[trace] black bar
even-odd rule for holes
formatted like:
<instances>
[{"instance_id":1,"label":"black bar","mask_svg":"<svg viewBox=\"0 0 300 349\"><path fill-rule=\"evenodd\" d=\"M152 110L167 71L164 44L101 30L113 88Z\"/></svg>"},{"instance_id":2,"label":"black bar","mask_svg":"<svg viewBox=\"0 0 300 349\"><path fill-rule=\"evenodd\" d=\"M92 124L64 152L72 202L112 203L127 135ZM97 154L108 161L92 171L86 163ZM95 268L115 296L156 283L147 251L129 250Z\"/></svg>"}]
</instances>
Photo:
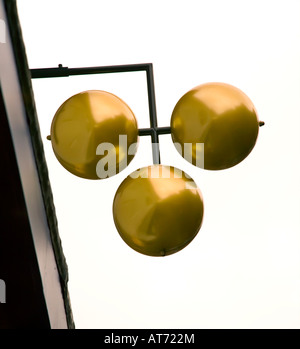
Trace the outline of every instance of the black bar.
<instances>
[{"instance_id":1,"label":"black bar","mask_svg":"<svg viewBox=\"0 0 300 349\"><path fill-rule=\"evenodd\" d=\"M160 164L160 156L159 143L159 139L157 131L157 117L156 110L155 91L154 84L153 69L153 65L149 64L146 71L147 77L148 94L149 108L150 124L151 128L153 131L151 135L152 142L153 162L155 164Z\"/></svg>"},{"instance_id":2,"label":"black bar","mask_svg":"<svg viewBox=\"0 0 300 349\"><path fill-rule=\"evenodd\" d=\"M126 65L104 66L74 68L63 67L61 64L55 68L39 68L30 70L32 79L40 78L61 77L65 77L77 75L101 74L106 73L117 73L128 72L143 71L147 71L150 64L147 63L143 64L132 64Z\"/></svg>"},{"instance_id":3,"label":"black bar","mask_svg":"<svg viewBox=\"0 0 300 349\"><path fill-rule=\"evenodd\" d=\"M152 136L153 130L152 128L141 128L143 129L139 129L139 136Z\"/></svg>"},{"instance_id":4,"label":"black bar","mask_svg":"<svg viewBox=\"0 0 300 349\"><path fill-rule=\"evenodd\" d=\"M139 135L142 136L152 136L155 131L158 135L169 134L171 133L171 127L157 127L156 129L152 128L143 128L139 129Z\"/></svg>"},{"instance_id":5,"label":"black bar","mask_svg":"<svg viewBox=\"0 0 300 349\"><path fill-rule=\"evenodd\" d=\"M158 127L157 129L157 133L160 135L165 134L170 134L171 132L171 127Z\"/></svg>"}]
</instances>

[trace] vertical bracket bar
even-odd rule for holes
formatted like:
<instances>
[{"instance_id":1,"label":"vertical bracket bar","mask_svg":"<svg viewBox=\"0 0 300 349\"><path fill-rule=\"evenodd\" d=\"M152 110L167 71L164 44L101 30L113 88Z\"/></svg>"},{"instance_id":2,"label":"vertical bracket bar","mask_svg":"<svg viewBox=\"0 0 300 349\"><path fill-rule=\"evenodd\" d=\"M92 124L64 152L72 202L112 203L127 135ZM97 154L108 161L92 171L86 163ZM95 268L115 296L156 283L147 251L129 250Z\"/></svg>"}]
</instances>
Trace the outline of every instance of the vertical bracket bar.
<instances>
[{"instance_id":1,"label":"vertical bracket bar","mask_svg":"<svg viewBox=\"0 0 300 349\"><path fill-rule=\"evenodd\" d=\"M149 110L150 124L152 132L151 133L152 148L153 158L153 163L156 164L160 164L160 157L159 140L159 136L157 130L157 115L156 110L155 89L154 84L153 65L149 64L146 69L147 79L148 92Z\"/></svg>"}]
</instances>

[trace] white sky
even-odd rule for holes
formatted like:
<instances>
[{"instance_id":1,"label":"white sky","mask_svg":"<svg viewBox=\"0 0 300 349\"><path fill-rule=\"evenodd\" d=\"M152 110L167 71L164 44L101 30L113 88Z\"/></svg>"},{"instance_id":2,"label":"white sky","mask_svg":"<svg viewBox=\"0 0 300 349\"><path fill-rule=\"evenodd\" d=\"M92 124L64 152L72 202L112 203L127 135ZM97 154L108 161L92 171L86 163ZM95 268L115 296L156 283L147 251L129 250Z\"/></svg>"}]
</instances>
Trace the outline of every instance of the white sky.
<instances>
[{"instance_id":1,"label":"white sky","mask_svg":"<svg viewBox=\"0 0 300 349\"><path fill-rule=\"evenodd\" d=\"M199 1L194 0L108 1L58 1L18 0L18 8L30 68L63 66L76 67L153 62L159 126L169 126L172 111L179 98L194 86L211 81L227 82L243 90L254 102L260 118L266 124L260 131L257 143L251 154L240 164L230 169L218 172L206 171L194 167L181 158L175 149L169 135L160 136L162 163L180 168L188 173L195 180L203 194L205 210L203 225L196 238L183 250L173 255L162 258L144 256L130 249L119 236L114 226L112 214L112 203L116 190L125 177L139 167L152 165L150 137L141 137L137 155L127 168L118 175L106 180L90 181L75 177L62 168L53 154L50 142L46 140L54 114L63 101L75 93L91 89L106 90L122 98L134 111L140 127L149 127L149 121L145 73L108 74L66 78L34 80L33 86L63 246L69 268L69 288L76 328L300 328L300 137L300 1L255 1Z\"/></svg>"}]
</instances>

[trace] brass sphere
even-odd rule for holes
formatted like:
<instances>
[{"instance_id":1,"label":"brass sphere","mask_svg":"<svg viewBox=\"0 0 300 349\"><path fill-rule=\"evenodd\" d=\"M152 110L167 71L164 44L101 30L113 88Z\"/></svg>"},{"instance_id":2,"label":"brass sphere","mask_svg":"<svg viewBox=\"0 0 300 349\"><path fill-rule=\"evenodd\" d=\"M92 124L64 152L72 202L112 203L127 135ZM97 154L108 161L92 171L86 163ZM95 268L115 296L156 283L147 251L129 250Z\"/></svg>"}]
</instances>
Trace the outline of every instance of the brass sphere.
<instances>
[{"instance_id":1,"label":"brass sphere","mask_svg":"<svg viewBox=\"0 0 300 349\"><path fill-rule=\"evenodd\" d=\"M116 192L113 204L113 215L115 224L118 231L123 240L134 250L143 254L151 256L163 256L172 254L182 249L190 243L197 234L202 224L203 216L203 202L202 195L195 183L187 174L177 168L160 165L154 165L136 170L123 181Z\"/></svg>"},{"instance_id":2,"label":"brass sphere","mask_svg":"<svg viewBox=\"0 0 300 349\"><path fill-rule=\"evenodd\" d=\"M235 87L224 83L206 83L192 89L180 98L173 111L171 119L171 131L172 139L181 155L189 162L198 167L210 170L217 170L226 169L236 165L246 158L252 150L257 140L259 126L259 122L256 110L252 102L242 91Z\"/></svg>"},{"instance_id":3,"label":"brass sphere","mask_svg":"<svg viewBox=\"0 0 300 349\"><path fill-rule=\"evenodd\" d=\"M76 94L65 101L56 112L53 119L51 127L51 139L53 150L58 160L68 171L77 176L88 179L100 179L108 177L118 173L128 165L135 155L138 137L138 128L137 121L132 111L126 103L116 96L110 93L103 91L91 90Z\"/></svg>"}]
</instances>

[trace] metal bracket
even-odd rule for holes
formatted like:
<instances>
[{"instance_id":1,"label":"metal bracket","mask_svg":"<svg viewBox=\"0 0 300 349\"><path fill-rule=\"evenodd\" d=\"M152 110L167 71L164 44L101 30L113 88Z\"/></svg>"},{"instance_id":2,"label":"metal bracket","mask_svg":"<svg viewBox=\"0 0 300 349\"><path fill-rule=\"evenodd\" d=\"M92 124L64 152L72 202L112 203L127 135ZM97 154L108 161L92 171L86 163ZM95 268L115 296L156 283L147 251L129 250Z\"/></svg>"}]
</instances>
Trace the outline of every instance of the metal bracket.
<instances>
[{"instance_id":1,"label":"metal bracket","mask_svg":"<svg viewBox=\"0 0 300 349\"><path fill-rule=\"evenodd\" d=\"M33 79L45 78L66 77L78 75L98 74L131 72L144 71L146 72L148 97L150 124L150 128L139 129L139 136L151 136L153 160L153 164L160 164L159 134L171 134L171 127L157 127L157 119L155 93L153 67L152 63L147 63L143 64L117 65L111 66L83 67L84 68L73 68L63 67L61 63L55 68L46 68L30 69L31 77Z\"/></svg>"}]
</instances>

